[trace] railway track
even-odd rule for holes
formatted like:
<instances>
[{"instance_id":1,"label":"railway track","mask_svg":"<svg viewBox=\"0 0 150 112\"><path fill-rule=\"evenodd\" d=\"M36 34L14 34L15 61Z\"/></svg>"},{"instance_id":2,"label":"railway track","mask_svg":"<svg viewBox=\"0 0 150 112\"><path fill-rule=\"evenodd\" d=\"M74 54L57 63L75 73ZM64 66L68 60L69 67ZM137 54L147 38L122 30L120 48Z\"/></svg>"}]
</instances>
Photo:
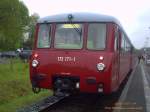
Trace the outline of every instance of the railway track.
<instances>
[{"instance_id":1,"label":"railway track","mask_svg":"<svg viewBox=\"0 0 150 112\"><path fill-rule=\"evenodd\" d=\"M127 82L129 78L131 79L133 78L128 76L131 76L129 75L128 75L122 84L121 87L117 93L110 95L101 95L83 94L75 96L73 96L69 97L58 103L55 106L47 108L41 112L129 112L145 112L144 110L144 106L142 105L136 100L138 97L130 94L130 95L125 98L125 99L120 101L120 99L124 93L127 93L124 90L128 87L126 86L130 83L127 84ZM135 74L140 73L140 71L136 70L136 72L135 70L132 74L133 77L133 74L135 72ZM135 98L132 102L132 100L128 100L131 96ZM135 91L133 90L132 92L134 93ZM131 92L131 89L130 90Z\"/></svg>"},{"instance_id":2,"label":"railway track","mask_svg":"<svg viewBox=\"0 0 150 112\"><path fill-rule=\"evenodd\" d=\"M118 100L118 99L120 95L121 94L108 96L104 95L99 95L85 94L81 94L81 95L69 97L58 103L55 106L51 107L50 107L42 111L43 112L109 112L114 111L108 108L109 107L113 107Z\"/></svg>"},{"instance_id":3,"label":"railway track","mask_svg":"<svg viewBox=\"0 0 150 112\"><path fill-rule=\"evenodd\" d=\"M106 95L100 94L102 95L88 94L83 94L72 96L67 95L65 96L51 96L42 100L41 101L24 108L18 110L17 112L113 112L113 110L109 108L114 107L118 100L121 95L122 91L123 90L126 83L128 81L129 75L127 77L121 86L121 87L117 93L110 95Z\"/></svg>"},{"instance_id":4,"label":"railway track","mask_svg":"<svg viewBox=\"0 0 150 112\"><path fill-rule=\"evenodd\" d=\"M99 111L104 112L108 112L107 106L108 107L112 107L114 104L118 99L120 95L122 90L120 90L117 94L109 96L105 95L85 94L81 94L73 96L51 96L44 99L36 103L18 110L17 112L95 112L99 110ZM109 112L111 112L110 109Z\"/></svg>"},{"instance_id":5,"label":"railway track","mask_svg":"<svg viewBox=\"0 0 150 112\"><path fill-rule=\"evenodd\" d=\"M128 76L125 80L123 84L122 83L121 87L117 93L110 95L105 95L101 94L101 95L96 94L98 95L92 94L82 94L74 96L71 96L66 98L60 102L53 106L51 106L41 111L42 112L113 112L113 109L110 107L115 107L116 103L118 103L118 100L120 97L126 83L128 81L129 75Z\"/></svg>"},{"instance_id":6,"label":"railway track","mask_svg":"<svg viewBox=\"0 0 150 112\"><path fill-rule=\"evenodd\" d=\"M36 103L31 105L18 110L16 111L19 112L38 112L42 111L47 108L57 103L67 97L69 96L51 96L49 97L48 97Z\"/></svg>"}]
</instances>

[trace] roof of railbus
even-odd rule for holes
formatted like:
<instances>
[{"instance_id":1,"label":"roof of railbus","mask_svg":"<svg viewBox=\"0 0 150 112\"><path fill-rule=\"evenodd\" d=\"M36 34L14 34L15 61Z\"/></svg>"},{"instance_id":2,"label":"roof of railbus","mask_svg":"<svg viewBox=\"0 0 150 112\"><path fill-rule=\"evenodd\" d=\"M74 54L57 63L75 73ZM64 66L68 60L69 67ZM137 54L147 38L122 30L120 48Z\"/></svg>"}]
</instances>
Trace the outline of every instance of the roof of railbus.
<instances>
[{"instance_id":1,"label":"roof of railbus","mask_svg":"<svg viewBox=\"0 0 150 112\"><path fill-rule=\"evenodd\" d=\"M38 20L38 23L61 23L70 22L68 18L69 14L70 15L74 18L71 19L71 22L110 22L115 23L121 27L124 32L125 32L122 26L119 21L115 18L111 16L99 14L93 13L88 13L82 12L80 13L72 13L58 14L50 16L47 16ZM131 43L129 39L128 39L130 43Z\"/></svg>"},{"instance_id":2,"label":"roof of railbus","mask_svg":"<svg viewBox=\"0 0 150 112\"><path fill-rule=\"evenodd\" d=\"M115 18L111 16L99 14L91 13L67 13L65 14L60 14L49 16L39 19L38 23L51 22L49 23L54 22L69 22L68 16L71 15L73 16L72 22L113 22L119 25L120 25L120 22Z\"/></svg>"}]
</instances>

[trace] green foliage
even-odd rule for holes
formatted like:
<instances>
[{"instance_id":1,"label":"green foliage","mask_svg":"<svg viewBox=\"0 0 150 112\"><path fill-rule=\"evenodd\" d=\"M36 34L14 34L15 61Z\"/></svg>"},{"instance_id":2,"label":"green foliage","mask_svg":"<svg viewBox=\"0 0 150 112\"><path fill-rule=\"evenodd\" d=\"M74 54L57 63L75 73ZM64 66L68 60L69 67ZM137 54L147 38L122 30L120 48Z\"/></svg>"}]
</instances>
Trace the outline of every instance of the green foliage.
<instances>
[{"instance_id":1,"label":"green foliage","mask_svg":"<svg viewBox=\"0 0 150 112\"><path fill-rule=\"evenodd\" d=\"M27 32L29 32L29 37L28 42L27 40L24 44L23 42L23 47L27 47L26 46L30 48L31 50L33 46L34 37L35 31L35 27L38 20L40 18L38 14L36 13L32 14L29 18L29 21L28 28Z\"/></svg>"},{"instance_id":2,"label":"green foliage","mask_svg":"<svg viewBox=\"0 0 150 112\"><path fill-rule=\"evenodd\" d=\"M21 38L25 30L25 26L27 26L29 22L29 16L27 7L21 1L17 0L0 0L0 50L10 50L14 49L20 45Z\"/></svg>"},{"instance_id":3,"label":"green foliage","mask_svg":"<svg viewBox=\"0 0 150 112\"><path fill-rule=\"evenodd\" d=\"M13 70L9 68L11 68L11 67L10 63L6 64L0 64L0 80L1 78L0 85L0 112L15 112L16 110L17 109L28 105L43 98L43 97L51 95L50 94L49 90L43 91L39 94L35 94L32 92L30 80L29 75L29 67L27 63L24 63L19 60L20 59L14 59L16 60L11 60L13 63ZM6 61L9 62L10 60Z\"/></svg>"}]
</instances>

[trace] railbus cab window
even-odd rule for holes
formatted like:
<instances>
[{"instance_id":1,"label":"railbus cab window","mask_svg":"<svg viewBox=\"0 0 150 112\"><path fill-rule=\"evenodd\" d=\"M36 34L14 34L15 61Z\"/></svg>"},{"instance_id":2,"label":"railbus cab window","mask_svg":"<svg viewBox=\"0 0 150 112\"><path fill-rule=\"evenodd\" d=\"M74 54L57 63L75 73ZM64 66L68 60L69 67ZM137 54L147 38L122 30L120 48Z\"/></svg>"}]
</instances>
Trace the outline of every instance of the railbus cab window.
<instances>
[{"instance_id":1,"label":"railbus cab window","mask_svg":"<svg viewBox=\"0 0 150 112\"><path fill-rule=\"evenodd\" d=\"M88 31L87 46L88 49L93 50L103 50L104 49L106 45L105 46L106 38L106 24L102 23L91 23L90 25L89 23Z\"/></svg>"},{"instance_id":2,"label":"railbus cab window","mask_svg":"<svg viewBox=\"0 0 150 112\"><path fill-rule=\"evenodd\" d=\"M81 49L83 45L83 41L82 24L79 24L74 23L70 24L57 24L56 27L55 35L54 44L54 48L63 49Z\"/></svg>"},{"instance_id":3,"label":"railbus cab window","mask_svg":"<svg viewBox=\"0 0 150 112\"><path fill-rule=\"evenodd\" d=\"M50 36L50 24L40 24L39 27L38 34L37 47L38 48L49 48L50 46L51 37Z\"/></svg>"}]
</instances>

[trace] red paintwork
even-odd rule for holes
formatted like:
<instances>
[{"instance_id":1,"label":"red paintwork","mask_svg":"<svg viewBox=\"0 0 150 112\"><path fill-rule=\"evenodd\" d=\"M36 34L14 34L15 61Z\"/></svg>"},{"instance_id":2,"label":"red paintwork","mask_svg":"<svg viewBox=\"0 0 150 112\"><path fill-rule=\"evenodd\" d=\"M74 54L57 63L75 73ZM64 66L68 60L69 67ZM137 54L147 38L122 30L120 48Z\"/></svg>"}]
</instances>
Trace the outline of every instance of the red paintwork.
<instances>
[{"instance_id":1,"label":"red paintwork","mask_svg":"<svg viewBox=\"0 0 150 112\"><path fill-rule=\"evenodd\" d=\"M38 25L37 26L36 34L35 39L35 43L33 52L30 63L30 77L32 81L32 76L38 74L36 73L46 74L45 77L46 77L43 81L39 82L39 86L42 88L52 89L52 76L55 74L77 76L80 78L80 91L83 92L91 92L95 93L97 92L97 88L99 83L103 83L104 85L104 93L106 93L107 94L117 90L120 84L125 77L127 73L131 68L131 64L130 63L131 59L131 54L127 54L123 56L121 56L119 52L115 53L113 49L114 43L114 33L115 25L112 23L108 23L107 26L107 34L106 49L102 51L98 51L88 50L86 49L85 44L83 49L79 50L60 50L52 48L46 49L37 49L36 46L37 39ZM58 61L56 57L69 57L76 57L76 61L62 62ZM33 68L31 65L31 60L35 59L34 54L36 53L39 55L35 58L40 62L37 68ZM97 70L96 65L96 64L100 62L103 62L106 66L105 70L101 72ZM85 80L90 77L95 77L96 79L96 83L95 85L91 85L87 84ZM84 40L86 43L87 32L87 28L88 24L86 22L85 26L84 35ZM52 37L54 37L54 34L55 24L53 24ZM104 60L100 60L99 58L100 56L104 56ZM120 56L119 60L117 63L118 56ZM118 70L117 66L120 66Z\"/></svg>"}]
</instances>

